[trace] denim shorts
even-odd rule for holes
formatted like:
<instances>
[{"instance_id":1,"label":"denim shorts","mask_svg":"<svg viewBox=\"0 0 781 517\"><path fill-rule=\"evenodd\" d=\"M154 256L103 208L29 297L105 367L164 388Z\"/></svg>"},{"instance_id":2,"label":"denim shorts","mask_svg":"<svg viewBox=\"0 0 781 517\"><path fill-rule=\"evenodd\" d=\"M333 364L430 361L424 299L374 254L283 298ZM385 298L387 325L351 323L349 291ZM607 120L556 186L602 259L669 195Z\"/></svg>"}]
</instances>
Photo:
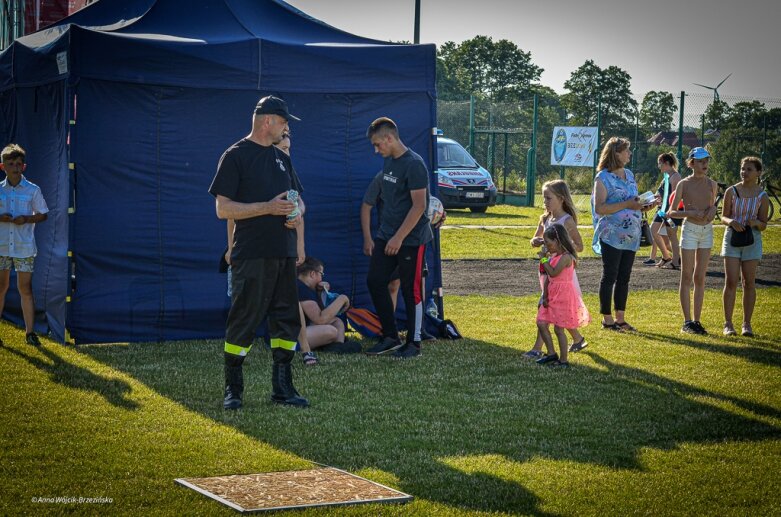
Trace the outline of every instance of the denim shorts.
<instances>
[{"instance_id":1,"label":"denim shorts","mask_svg":"<svg viewBox=\"0 0 781 517\"><path fill-rule=\"evenodd\" d=\"M703 248L712 249L713 245L713 224L709 223L703 226L684 221L680 241L680 245L681 249L694 250Z\"/></svg>"},{"instance_id":2,"label":"denim shorts","mask_svg":"<svg viewBox=\"0 0 781 517\"><path fill-rule=\"evenodd\" d=\"M19 258L3 256L0 256L0 270L11 270L12 265L17 272L24 272L33 273L35 257Z\"/></svg>"},{"instance_id":3,"label":"denim shorts","mask_svg":"<svg viewBox=\"0 0 781 517\"><path fill-rule=\"evenodd\" d=\"M756 229L752 229L754 240L754 244L743 247L733 247L730 243L731 236L734 231L730 226L725 230L721 250L721 257L739 258L741 261L760 260L762 256L762 233Z\"/></svg>"}]
</instances>

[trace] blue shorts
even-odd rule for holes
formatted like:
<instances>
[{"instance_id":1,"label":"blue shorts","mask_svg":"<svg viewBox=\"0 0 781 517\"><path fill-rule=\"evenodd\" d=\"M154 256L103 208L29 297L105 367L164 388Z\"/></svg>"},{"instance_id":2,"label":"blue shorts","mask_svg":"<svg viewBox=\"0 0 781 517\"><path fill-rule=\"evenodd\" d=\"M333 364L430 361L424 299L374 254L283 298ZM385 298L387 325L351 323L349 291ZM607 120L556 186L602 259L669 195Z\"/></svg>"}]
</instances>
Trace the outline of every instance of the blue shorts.
<instances>
[{"instance_id":1,"label":"blue shorts","mask_svg":"<svg viewBox=\"0 0 781 517\"><path fill-rule=\"evenodd\" d=\"M731 227L727 227L724 234L721 251L721 257L737 258L741 261L760 260L762 256L762 232L752 228L754 239L754 244L743 247L734 247L730 245L730 241L733 230Z\"/></svg>"}]
</instances>

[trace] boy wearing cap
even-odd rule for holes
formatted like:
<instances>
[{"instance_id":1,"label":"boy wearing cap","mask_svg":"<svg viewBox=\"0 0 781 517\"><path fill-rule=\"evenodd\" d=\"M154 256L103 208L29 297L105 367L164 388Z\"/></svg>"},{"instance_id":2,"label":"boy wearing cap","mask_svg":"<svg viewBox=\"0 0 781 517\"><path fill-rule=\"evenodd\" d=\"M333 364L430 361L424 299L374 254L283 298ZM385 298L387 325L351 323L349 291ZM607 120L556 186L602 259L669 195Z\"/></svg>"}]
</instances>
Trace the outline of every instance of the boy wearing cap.
<instances>
[{"instance_id":1,"label":"boy wearing cap","mask_svg":"<svg viewBox=\"0 0 781 517\"><path fill-rule=\"evenodd\" d=\"M695 147L690 152L686 163L694 173L680 181L675 190L675 196L670 206L678 208L680 200L685 204L683 210L670 210L667 215L672 218L684 218L680 242L681 254L681 277L679 287L679 294L684 320L681 332L703 335L707 333L700 321L704 297L706 272L713 244L713 222L716 212L715 202L718 184L707 176L710 154L704 147ZM694 308L692 317L690 290L694 283Z\"/></svg>"},{"instance_id":2,"label":"boy wearing cap","mask_svg":"<svg viewBox=\"0 0 781 517\"><path fill-rule=\"evenodd\" d=\"M34 346L39 346L40 342L34 331L34 303L32 289L32 278L34 262L37 251L34 234L35 224L47 219L48 208L38 186L28 181L24 176L26 154L23 148L15 144L9 144L2 151L0 168L6 173L6 179L0 183L0 316L2 315L6 293L9 287L11 266L15 268L17 276L17 285L20 295L27 343Z\"/></svg>"},{"instance_id":3,"label":"boy wearing cap","mask_svg":"<svg viewBox=\"0 0 781 517\"><path fill-rule=\"evenodd\" d=\"M224 352L225 384L224 409L234 410L241 408L244 387L242 365L251 347L256 328L268 316L273 361L272 374L272 402L302 407L308 406L308 401L297 392L293 385L291 364L301 326L296 284L297 228L302 216L288 219L297 206L286 198L289 190L303 191L288 155L275 146L289 130L288 120L297 118L289 114L286 101L269 95L259 101L254 112L251 133L225 151L220 159L217 172L209 189L216 199L216 212L219 219L231 219L235 221L231 259L232 277L232 302L226 325Z\"/></svg>"}]
</instances>

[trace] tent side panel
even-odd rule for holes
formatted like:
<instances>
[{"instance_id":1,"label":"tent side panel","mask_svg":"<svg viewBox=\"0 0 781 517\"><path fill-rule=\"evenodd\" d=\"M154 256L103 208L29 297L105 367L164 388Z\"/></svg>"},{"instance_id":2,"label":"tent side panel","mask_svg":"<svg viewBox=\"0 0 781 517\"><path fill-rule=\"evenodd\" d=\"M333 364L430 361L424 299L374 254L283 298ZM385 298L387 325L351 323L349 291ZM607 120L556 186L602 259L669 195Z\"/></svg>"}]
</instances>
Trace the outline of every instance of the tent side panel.
<instances>
[{"instance_id":1,"label":"tent side panel","mask_svg":"<svg viewBox=\"0 0 781 517\"><path fill-rule=\"evenodd\" d=\"M225 223L215 217L214 200L207 191L222 151L248 132L250 118L258 93L151 87L83 79L79 85L77 156L77 208L74 223L74 254L77 282L68 326L77 342L148 341L222 336L227 306L225 276L218 273L216 265L225 245Z\"/></svg>"},{"instance_id":2,"label":"tent side panel","mask_svg":"<svg viewBox=\"0 0 781 517\"><path fill-rule=\"evenodd\" d=\"M349 295L356 307L373 307L366 285L369 260L363 253L363 239L360 224L360 209L365 191L373 177L382 169L383 159L375 154L366 134L366 129L373 120L381 116L388 116L398 123L404 143L420 155L430 168L431 127L435 124L432 97L426 93L330 94L299 94L281 92L282 96L289 101L292 113L303 118L302 122L292 124L292 154L294 163L305 187L304 198L307 204L306 227L307 254L324 260L333 291ZM428 262L431 279L440 278L439 254L430 254Z\"/></svg>"},{"instance_id":3,"label":"tent side panel","mask_svg":"<svg viewBox=\"0 0 781 517\"><path fill-rule=\"evenodd\" d=\"M0 103L2 146L10 142L19 143L27 152L25 178L39 186L49 209L48 219L36 225L35 235L38 252L36 257L33 278L33 292L36 309L36 331L50 333L61 342L64 338L65 302L67 283L68 219L69 187L66 140L67 117L65 106L65 80L40 86L9 90L0 94ZM17 290L12 288L8 290L4 316L17 323L22 323L21 304ZM12 285L16 286L16 280L12 278Z\"/></svg>"}]
</instances>

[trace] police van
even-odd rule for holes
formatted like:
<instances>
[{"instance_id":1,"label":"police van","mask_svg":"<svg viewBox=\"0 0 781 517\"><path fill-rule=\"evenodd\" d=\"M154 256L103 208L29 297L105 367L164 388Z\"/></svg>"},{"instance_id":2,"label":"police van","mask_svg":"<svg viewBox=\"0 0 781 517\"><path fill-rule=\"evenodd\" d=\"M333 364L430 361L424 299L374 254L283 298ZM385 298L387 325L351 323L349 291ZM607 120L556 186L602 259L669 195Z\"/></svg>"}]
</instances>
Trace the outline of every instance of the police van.
<instances>
[{"instance_id":1,"label":"police van","mask_svg":"<svg viewBox=\"0 0 781 517\"><path fill-rule=\"evenodd\" d=\"M468 208L473 212L485 212L489 206L495 206L497 190L489 172L478 164L474 158L456 141L442 136L441 129L437 133L437 161L438 197L446 209Z\"/></svg>"}]
</instances>

